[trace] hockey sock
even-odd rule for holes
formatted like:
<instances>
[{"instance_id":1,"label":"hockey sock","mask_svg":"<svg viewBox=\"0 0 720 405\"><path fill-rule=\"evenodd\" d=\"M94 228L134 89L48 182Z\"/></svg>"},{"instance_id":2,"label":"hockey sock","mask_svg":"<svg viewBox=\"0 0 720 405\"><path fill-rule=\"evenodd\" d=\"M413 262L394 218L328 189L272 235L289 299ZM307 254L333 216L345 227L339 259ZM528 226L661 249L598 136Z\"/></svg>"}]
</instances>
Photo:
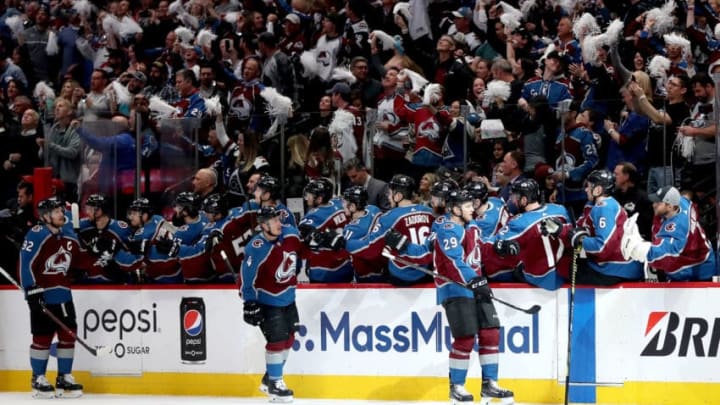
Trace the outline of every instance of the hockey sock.
<instances>
[{"instance_id":1,"label":"hockey sock","mask_svg":"<svg viewBox=\"0 0 720 405\"><path fill-rule=\"evenodd\" d=\"M266 343L266 352L265 356L266 362L266 369L270 380L282 379L283 371L284 359L286 356L284 353L284 342L277 342L275 343Z\"/></svg>"},{"instance_id":2,"label":"hockey sock","mask_svg":"<svg viewBox=\"0 0 720 405\"><path fill-rule=\"evenodd\" d=\"M70 334L64 331L59 331L58 334L57 356L58 364L58 374L67 374L72 372L74 356L75 339Z\"/></svg>"},{"instance_id":3,"label":"hockey sock","mask_svg":"<svg viewBox=\"0 0 720 405\"><path fill-rule=\"evenodd\" d=\"M294 344L295 338L293 333L285 343L283 353L283 363L284 365L287 360L289 356L290 350Z\"/></svg>"},{"instance_id":4,"label":"hockey sock","mask_svg":"<svg viewBox=\"0 0 720 405\"><path fill-rule=\"evenodd\" d=\"M49 350L52 339L52 336L33 336L33 342L30 347L30 362L33 374L34 375L44 375L46 372L49 355Z\"/></svg>"},{"instance_id":5,"label":"hockey sock","mask_svg":"<svg viewBox=\"0 0 720 405\"><path fill-rule=\"evenodd\" d=\"M490 329L481 329L479 332L479 355L483 379L491 379L497 381L498 377L499 328L492 328Z\"/></svg>"},{"instance_id":6,"label":"hockey sock","mask_svg":"<svg viewBox=\"0 0 720 405\"><path fill-rule=\"evenodd\" d=\"M450 384L465 384L467 372L468 371L470 355L474 344L474 336L467 336L454 339L452 346L449 356L449 368Z\"/></svg>"}]
</instances>

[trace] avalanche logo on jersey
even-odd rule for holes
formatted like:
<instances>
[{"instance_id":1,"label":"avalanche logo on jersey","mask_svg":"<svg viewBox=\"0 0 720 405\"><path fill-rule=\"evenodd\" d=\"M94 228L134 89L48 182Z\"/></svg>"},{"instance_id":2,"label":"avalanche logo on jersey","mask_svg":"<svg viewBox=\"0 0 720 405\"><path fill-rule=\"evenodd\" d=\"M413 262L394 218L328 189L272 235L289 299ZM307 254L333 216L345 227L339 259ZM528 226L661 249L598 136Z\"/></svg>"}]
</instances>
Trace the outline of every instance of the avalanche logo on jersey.
<instances>
[{"instance_id":1,"label":"avalanche logo on jersey","mask_svg":"<svg viewBox=\"0 0 720 405\"><path fill-rule=\"evenodd\" d=\"M576 164L575 156L571 155L573 154L566 153L563 160L563 156L558 157L556 161L556 170L563 171L570 171L574 169Z\"/></svg>"},{"instance_id":2,"label":"avalanche logo on jersey","mask_svg":"<svg viewBox=\"0 0 720 405\"><path fill-rule=\"evenodd\" d=\"M466 264L474 270L475 270L481 267L481 250L477 244L471 251L467 257L466 262Z\"/></svg>"},{"instance_id":3,"label":"avalanche logo on jersey","mask_svg":"<svg viewBox=\"0 0 720 405\"><path fill-rule=\"evenodd\" d=\"M202 315L199 311L193 309L188 311L184 314L183 321L183 327L185 332L190 336L194 337L199 335L203 331L204 321Z\"/></svg>"},{"instance_id":4,"label":"avalanche logo on jersey","mask_svg":"<svg viewBox=\"0 0 720 405\"><path fill-rule=\"evenodd\" d=\"M295 273L297 268L297 256L295 252L283 252L283 259L275 274L275 278L277 283L281 284L288 283L291 279Z\"/></svg>"},{"instance_id":5,"label":"avalanche logo on jersey","mask_svg":"<svg viewBox=\"0 0 720 405\"><path fill-rule=\"evenodd\" d=\"M418 125L418 137L424 137L428 139L435 140L439 139L440 135L440 128L438 123L433 119L431 118L424 121Z\"/></svg>"},{"instance_id":6,"label":"avalanche logo on jersey","mask_svg":"<svg viewBox=\"0 0 720 405\"><path fill-rule=\"evenodd\" d=\"M324 50L321 50L317 55L317 60L321 65L326 67L331 65L330 64L331 60L330 56L328 52Z\"/></svg>"},{"instance_id":7,"label":"avalanche logo on jersey","mask_svg":"<svg viewBox=\"0 0 720 405\"><path fill-rule=\"evenodd\" d=\"M72 256L70 252L62 247L60 249L46 260L44 274L52 275L53 274L66 274L69 269L72 260Z\"/></svg>"},{"instance_id":8,"label":"avalanche logo on jersey","mask_svg":"<svg viewBox=\"0 0 720 405\"><path fill-rule=\"evenodd\" d=\"M669 233L671 233L675 231L676 229L676 224L674 223L670 223L665 226L665 231Z\"/></svg>"}]
</instances>

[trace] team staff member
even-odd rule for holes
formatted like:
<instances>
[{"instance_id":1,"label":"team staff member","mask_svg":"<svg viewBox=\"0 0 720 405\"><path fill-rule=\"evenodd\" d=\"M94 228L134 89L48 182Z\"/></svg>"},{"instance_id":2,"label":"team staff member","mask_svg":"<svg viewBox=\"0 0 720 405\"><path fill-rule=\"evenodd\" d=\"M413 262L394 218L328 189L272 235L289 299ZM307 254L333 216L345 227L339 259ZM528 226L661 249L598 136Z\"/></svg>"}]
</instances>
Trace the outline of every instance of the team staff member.
<instances>
[{"instance_id":1,"label":"team staff member","mask_svg":"<svg viewBox=\"0 0 720 405\"><path fill-rule=\"evenodd\" d=\"M32 370L31 387L35 398L51 398L55 395L65 397L75 398L82 395L83 386L76 383L71 373L74 357L75 339L71 334L59 328L43 311L43 304L74 332L77 330L76 315L70 287L70 278L68 273L79 252L79 245L74 233L66 234L63 228L66 221L63 202L54 198L49 198L38 203L40 223L29 230L26 236L20 252L20 281L25 291L30 310L32 341L30 348L30 362ZM45 375L52 341L56 332L58 337L56 357L58 361L58 374L55 387L50 384Z\"/></svg>"},{"instance_id":2,"label":"team staff member","mask_svg":"<svg viewBox=\"0 0 720 405\"><path fill-rule=\"evenodd\" d=\"M502 399L503 402L512 403L514 395L511 391L499 387L496 382L498 377L499 320L491 298L492 293L486 279L482 274L481 265L480 231L473 223L473 197L466 191L452 190L446 198L449 221L436 228L436 238L434 242L433 265L440 274L458 282L471 285L471 290L436 278L437 301L444 308L453 339L449 360L450 398L455 403L472 403L474 398L464 387L470 358L477 336L483 383L482 382L481 397Z\"/></svg>"},{"instance_id":3,"label":"team staff member","mask_svg":"<svg viewBox=\"0 0 720 405\"><path fill-rule=\"evenodd\" d=\"M245 251L246 255L241 267L240 290L244 303L244 319L248 324L260 327L267 342L265 348L266 372L262 379L260 390L266 393L273 402L290 402L293 398L293 391L286 386L283 377L283 367L293 344L299 320L295 299L295 291L297 283L296 273L298 257L297 253L301 248L301 242L296 227L281 224L281 210L273 206L265 206L258 211L257 218L261 232L249 241Z\"/></svg>"}]
</instances>

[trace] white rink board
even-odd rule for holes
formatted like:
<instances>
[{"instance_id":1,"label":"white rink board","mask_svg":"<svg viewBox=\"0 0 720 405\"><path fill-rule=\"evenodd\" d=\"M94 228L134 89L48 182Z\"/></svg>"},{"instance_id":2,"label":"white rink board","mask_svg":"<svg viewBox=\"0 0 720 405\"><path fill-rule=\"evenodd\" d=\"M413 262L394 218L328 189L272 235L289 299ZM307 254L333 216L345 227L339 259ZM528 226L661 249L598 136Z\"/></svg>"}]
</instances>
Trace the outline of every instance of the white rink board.
<instances>
[{"instance_id":1,"label":"white rink board","mask_svg":"<svg viewBox=\"0 0 720 405\"><path fill-rule=\"evenodd\" d=\"M91 371L96 374L140 374L144 372L225 373L262 373L264 369L264 340L258 328L250 327L242 321L242 303L234 289L191 289L100 290L74 289L79 334L91 344L115 347L115 353L108 358L93 358L79 346L76 351L75 369ZM288 374L383 376L388 375L427 376L445 377L447 373L447 357L451 336L441 307L435 304L435 290L430 288L390 289L323 289L305 288L298 290L297 301L301 326L296 345L286 368ZM533 316L496 305L503 327L501 363L502 378L556 379L557 348L556 293L531 288L495 289L497 296L520 306L543 305L540 313ZM8 320L5 328L0 329L1 369L28 369L29 321L25 301L17 290L0 290L0 318ZM182 297L203 297L206 310L207 359L204 364L182 364L180 357L180 324L179 305ZM474 360L475 374L480 368Z\"/></svg>"},{"instance_id":2,"label":"white rink board","mask_svg":"<svg viewBox=\"0 0 720 405\"><path fill-rule=\"evenodd\" d=\"M597 381L615 382L632 381L720 382L720 362L717 357L720 344L720 288L628 288L624 289L596 289L597 313Z\"/></svg>"}]
</instances>

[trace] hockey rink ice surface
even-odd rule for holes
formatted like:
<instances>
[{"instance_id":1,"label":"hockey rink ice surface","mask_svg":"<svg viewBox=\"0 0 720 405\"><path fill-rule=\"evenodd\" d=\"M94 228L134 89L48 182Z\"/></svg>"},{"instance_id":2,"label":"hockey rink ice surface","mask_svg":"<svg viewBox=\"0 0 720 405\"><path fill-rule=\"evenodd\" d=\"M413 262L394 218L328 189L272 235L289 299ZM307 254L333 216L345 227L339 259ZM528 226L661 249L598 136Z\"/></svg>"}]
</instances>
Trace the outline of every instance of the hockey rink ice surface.
<instances>
[{"instance_id":1,"label":"hockey rink ice surface","mask_svg":"<svg viewBox=\"0 0 720 405\"><path fill-rule=\"evenodd\" d=\"M221 404L260 405L271 404L266 398L259 397L254 398L221 397L199 396L157 396L85 394L82 398L72 399L61 399L57 398L47 400L33 399L30 392L7 393L3 391L0 395L0 401L3 405L10 404L28 404L53 403L57 404L68 403L80 403L88 405L128 404L137 405L162 405L185 404L206 404L210 405ZM448 405L451 401L372 401L332 399L313 399L297 398L290 404L303 405L330 405L334 404L345 405L403 405L412 404L435 405ZM553 404L521 403L516 401L515 405L551 405ZM477 397L474 403L478 405L479 401Z\"/></svg>"}]
</instances>

